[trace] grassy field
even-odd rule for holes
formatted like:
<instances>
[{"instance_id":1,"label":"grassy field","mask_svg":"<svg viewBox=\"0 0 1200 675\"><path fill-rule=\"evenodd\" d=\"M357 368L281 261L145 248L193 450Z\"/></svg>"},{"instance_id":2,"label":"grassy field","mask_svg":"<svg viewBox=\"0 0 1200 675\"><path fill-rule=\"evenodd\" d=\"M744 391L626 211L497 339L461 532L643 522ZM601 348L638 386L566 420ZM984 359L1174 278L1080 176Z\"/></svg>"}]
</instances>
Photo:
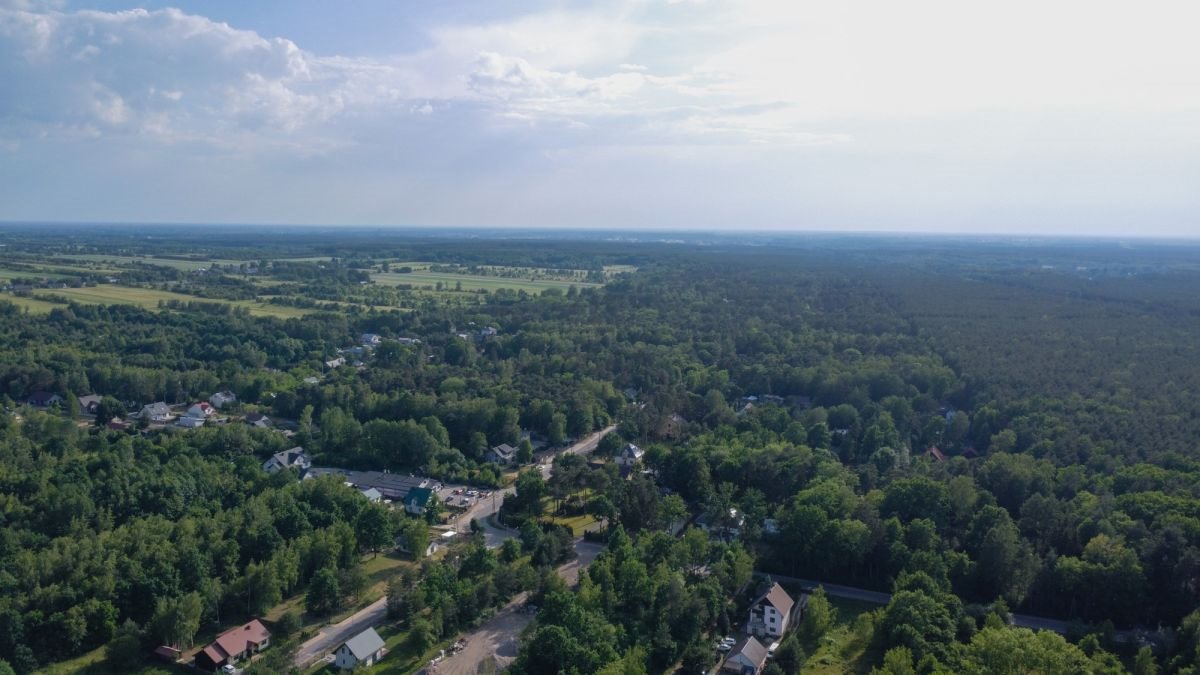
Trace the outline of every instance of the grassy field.
<instances>
[{"instance_id":1,"label":"grassy field","mask_svg":"<svg viewBox=\"0 0 1200 675\"><path fill-rule=\"evenodd\" d=\"M252 316L272 316L280 318L292 318L308 314L310 310L257 302L252 300L234 301L201 298L189 295L160 290L112 285L102 285L93 287L58 289L39 289L34 291L35 296L42 295L52 295L64 297L82 304L129 304L152 310L158 309L159 302L174 300L182 302L192 301L222 303L247 308ZM7 296L0 297L28 307L32 311L47 312L57 305L50 303Z\"/></svg>"},{"instance_id":2,"label":"grassy field","mask_svg":"<svg viewBox=\"0 0 1200 675\"><path fill-rule=\"evenodd\" d=\"M870 635L863 635L855 632L854 627L855 620L861 615L879 609L880 605L852 600L829 597L829 601L837 611L837 619L833 628L821 639L818 649L810 655L801 672L806 675L831 675L847 673L867 674L879 660L880 656L869 649Z\"/></svg>"},{"instance_id":3,"label":"grassy field","mask_svg":"<svg viewBox=\"0 0 1200 675\"><path fill-rule=\"evenodd\" d=\"M9 302L18 306L27 309L30 313L43 314L48 313L56 307L63 307L63 305L53 303L39 300L29 297L22 297L6 294L0 295L0 302Z\"/></svg>"},{"instance_id":4,"label":"grassy field","mask_svg":"<svg viewBox=\"0 0 1200 675\"><path fill-rule=\"evenodd\" d=\"M447 273L421 272L415 271L411 273L373 273L372 278L376 283L395 286L406 284L417 286L436 286L440 281L447 290L458 288L459 283L463 291L483 290L494 291L502 289L523 290L532 294L539 294L548 289L555 288L565 291L573 285L580 288L600 286L598 284L538 279L521 279L487 276Z\"/></svg>"},{"instance_id":5,"label":"grassy field","mask_svg":"<svg viewBox=\"0 0 1200 675\"><path fill-rule=\"evenodd\" d=\"M203 260L188 260L164 258L145 256L122 256L102 254L71 254L59 256L66 259L121 265L127 265L141 263L173 268L185 271L207 268L214 263L225 265L238 265L251 261L225 259Z\"/></svg>"}]
</instances>

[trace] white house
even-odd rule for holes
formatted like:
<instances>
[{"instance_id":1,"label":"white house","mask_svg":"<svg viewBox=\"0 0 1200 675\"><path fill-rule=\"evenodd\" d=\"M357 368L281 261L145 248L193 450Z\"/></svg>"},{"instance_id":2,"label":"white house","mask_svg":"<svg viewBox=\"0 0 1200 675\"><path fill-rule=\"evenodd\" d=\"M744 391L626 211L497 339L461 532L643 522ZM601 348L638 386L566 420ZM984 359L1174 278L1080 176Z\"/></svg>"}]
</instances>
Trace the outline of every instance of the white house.
<instances>
[{"instance_id":1,"label":"white house","mask_svg":"<svg viewBox=\"0 0 1200 675\"><path fill-rule=\"evenodd\" d=\"M629 442L617 457L615 461L619 466L632 466L638 463L644 456L644 450Z\"/></svg>"},{"instance_id":2,"label":"white house","mask_svg":"<svg viewBox=\"0 0 1200 675\"><path fill-rule=\"evenodd\" d=\"M189 407L185 415L188 417L200 419L202 420L216 414L216 410L213 406L206 402L198 402Z\"/></svg>"},{"instance_id":3,"label":"white house","mask_svg":"<svg viewBox=\"0 0 1200 675\"><path fill-rule=\"evenodd\" d=\"M513 462L517 449L506 443L491 448L487 454L488 461L498 465L506 465Z\"/></svg>"},{"instance_id":4,"label":"white house","mask_svg":"<svg viewBox=\"0 0 1200 675\"><path fill-rule=\"evenodd\" d=\"M284 469L293 468L299 471L305 470L311 467L311 460L302 447L298 446L275 454L262 465L263 470L272 474Z\"/></svg>"},{"instance_id":5,"label":"white house","mask_svg":"<svg viewBox=\"0 0 1200 675\"><path fill-rule=\"evenodd\" d=\"M352 670L360 665L369 666L375 664L383 657L385 650L385 644L383 640L373 628L368 628L339 646L335 652L335 665L341 670Z\"/></svg>"},{"instance_id":6,"label":"white house","mask_svg":"<svg viewBox=\"0 0 1200 675\"><path fill-rule=\"evenodd\" d=\"M787 630L792 617L795 602L777 582L772 587L758 598L751 606L746 632L756 635L777 638L783 636Z\"/></svg>"},{"instance_id":7,"label":"white house","mask_svg":"<svg viewBox=\"0 0 1200 675\"><path fill-rule=\"evenodd\" d=\"M237 400L236 396L229 390L215 393L210 397L209 402L214 408L221 409L225 406L235 404Z\"/></svg>"},{"instance_id":8,"label":"white house","mask_svg":"<svg viewBox=\"0 0 1200 675\"><path fill-rule=\"evenodd\" d=\"M341 356L325 361L325 366L329 369L335 369L342 366L346 365L346 359Z\"/></svg>"},{"instance_id":9,"label":"white house","mask_svg":"<svg viewBox=\"0 0 1200 675\"><path fill-rule=\"evenodd\" d=\"M365 347L374 347L380 345L382 341L382 339L380 335L372 333L363 333L360 340L360 344Z\"/></svg>"}]
</instances>

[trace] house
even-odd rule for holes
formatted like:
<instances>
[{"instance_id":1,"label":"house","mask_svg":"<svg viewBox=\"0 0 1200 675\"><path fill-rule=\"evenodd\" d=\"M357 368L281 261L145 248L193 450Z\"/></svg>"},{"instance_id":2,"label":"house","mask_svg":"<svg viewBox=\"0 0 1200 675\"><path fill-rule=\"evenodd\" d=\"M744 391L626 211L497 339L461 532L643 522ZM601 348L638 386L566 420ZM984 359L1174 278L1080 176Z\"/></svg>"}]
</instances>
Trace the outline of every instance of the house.
<instances>
[{"instance_id":1,"label":"house","mask_svg":"<svg viewBox=\"0 0 1200 675\"><path fill-rule=\"evenodd\" d=\"M145 420L151 422L163 423L173 419L170 409L165 402L160 401L143 406L143 407L138 415L139 419Z\"/></svg>"},{"instance_id":2,"label":"house","mask_svg":"<svg viewBox=\"0 0 1200 675\"><path fill-rule=\"evenodd\" d=\"M659 427L657 433L658 437L666 439L677 439L682 435L683 428L687 421L680 414L674 413L669 416Z\"/></svg>"},{"instance_id":3,"label":"house","mask_svg":"<svg viewBox=\"0 0 1200 675\"><path fill-rule=\"evenodd\" d=\"M640 462L645 453L636 445L629 443L622 450L615 459L616 463L622 467L631 467Z\"/></svg>"},{"instance_id":4,"label":"house","mask_svg":"<svg viewBox=\"0 0 1200 675\"><path fill-rule=\"evenodd\" d=\"M735 508L730 508L724 518L718 517L714 519L707 513L701 515L696 521L696 526L715 537L728 541L732 540L740 536L745 520L744 516Z\"/></svg>"},{"instance_id":5,"label":"house","mask_svg":"<svg viewBox=\"0 0 1200 675\"><path fill-rule=\"evenodd\" d=\"M178 662L182 655L182 650L168 645L161 645L154 650L153 654L158 658L168 663L174 663Z\"/></svg>"},{"instance_id":6,"label":"house","mask_svg":"<svg viewBox=\"0 0 1200 675\"><path fill-rule=\"evenodd\" d=\"M103 397L93 394L79 397L78 398L80 409L84 414L95 415Z\"/></svg>"},{"instance_id":7,"label":"house","mask_svg":"<svg viewBox=\"0 0 1200 675\"><path fill-rule=\"evenodd\" d=\"M113 417L107 425L109 429L123 431L128 430L133 424L118 417Z\"/></svg>"},{"instance_id":8,"label":"house","mask_svg":"<svg viewBox=\"0 0 1200 675\"><path fill-rule=\"evenodd\" d=\"M496 336L498 332L497 328L491 326L483 328L479 331L479 336L482 338L488 338Z\"/></svg>"},{"instance_id":9,"label":"house","mask_svg":"<svg viewBox=\"0 0 1200 675\"><path fill-rule=\"evenodd\" d=\"M733 675L758 675L764 667L768 656L767 649L755 637L750 636L735 644L722 664L720 669L722 673L729 673Z\"/></svg>"},{"instance_id":10,"label":"house","mask_svg":"<svg viewBox=\"0 0 1200 675\"><path fill-rule=\"evenodd\" d=\"M403 500L405 511L410 514L415 516L419 516L424 514L433 493L432 489L427 487L414 487L409 490Z\"/></svg>"},{"instance_id":11,"label":"house","mask_svg":"<svg viewBox=\"0 0 1200 675\"><path fill-rule=\"evenodd\" d=\"M312 467L303 473L305 479L328 475L338 475L344 482L362 490L375 487L386 499L402 502L411 489L431 487L437 483L431 479L405 474L399 474L386 471L360 471L337 468Z\"/></svg>"},{"instance_id":12,"label":"house","mask_svg":"<svg viewBox=\"0 0 1200 675\"><path fill-rule=\"evenodd\" d=\"M272 422L268 416L260 413L250 413L245 416L245 421L252 426L259 428L269 428L272 426Z\"/></svg>"},{"instance_id":13,"label":"house","mask_svg":"<svg viewBox=\"0 0 1200 675\"><path fill-rule=\"evenodd\" d=\"M226 665L231 665L261 651L270 645L270 633L260 621L256 619L220 634L213 642L198 653L195 658L195 665L198 669L214 672Z\"/></svg>"},{"instance_id":14,"label":"house","mask_svg":"<svg viewBox=\"0 0 1200 675\"><path fill-rule=\"evenodd\" d=\"M228 405L237 404L237 397L229 390L224 391L215 393L210 397L209 402L214 408L221 409Z\"/></svg>"},{"instance_id":15,"label":"house","mask_svg":"<svg viewBox=\"0 0 1200 675\"><path fill-rule=\"evenodd\" d=\"M775 638L783 636L790 624L796 603L778 583L774 583L768 590L757 598L751 606L746 631L754 635Z\"/></svg>"},{"instance_id":16,"label":"house","mask_svg":"<svg viewBox=\"0 0 1200 675\"><path fill-rule=\"evenodd\" d=\"M202 420L216 414L216 409L207 402L198 402L189 407L185 415L187 417L196 418Z\"/></svg>"},{"instance_id":17,"label":"house","mask_svg":"<svg viewBox=\"0 0 1200 675\"><path fill-rule=\"evenodd\" d=\"M383 640L373 628L368 628L338 647L335 651L335 665L341 670L352 670L360 665L369 666L379 661L383 657L385 644Z\"/></svg>"},{"instance_id":18,"label":"house","mask_svg":"<svg viewBox=\"0 0 1200 675\"><path fill-rule=\"evenodd\" d=\"M488 461L498 465L505 465L511 463L515 457L516 450L517 449L506 443L491 448L487 455Z\"/></svg>"},{"instance_id":19,"label":"house","mask_svg":"<svg viewBox=\"0 0 1200 675\"><path fill-rule=\"evenodd\" d=\"M27 401L30 406L41 407L45 408L63 403L63 398L57 394L44 391L35 391L29 397Z\"/></svg>"},{"instance_id":20,"label":"house","mask_svg":"<svg viewBox=\"0 0 1200 675\"><path fill-rule=\"evenodd\" d=\"M186 415L177 419L176 424L177 427L192 429L198 428L204 426L206 419L203 417L198 417L190 415Z\"/></svg>"},{"instance_id":21,"label":"house","mask_svg":"<svg viewBox=\"0 0 1200 675\"><path fill-rule=\"evenodd\" d=\"M382 493L374 487L362 490L361 493L369 502L378 503L382 501L383 497Z\"/></svg>"},{"instance_id":22,"label":"house","mask_svg":"<svg viewBox=\"0 0 1200 675\"><path fill-rule=\"evenodd\" d=\"M325 362L325 366L329 369L335 369L342 366L346 364L346 359L340 356L333 359L329 360Z\"/></svg>"},{"instance_id":23,"label":"house","mask_svg":"<svg viewBox=\"0 0 1200 675\"><path fill-rule=\"evenodd\" d=\"M284 469L292 468L298 471L303 471L311 467L311 460L302 447L298 446L275 454L262 465L263 470L272 474Z\"/></svg>"},{"instance_id":24,"label":"house","mask_svg":"<svg viewBox=\"0 0 1200 675\"><path fill-rule=\"evenodd\" d=\"M421 340L416 338L402 337L396 339L397 342L402 345L417 345L421 344Z\"/></svg>"},{"instance_id":25,"label":"house","mask_svg":"<svg viewBox=\"0 0 1200 675\"><path fill-rule=\"evenodd\" d=\"M308 376L303 379L303 383L307 385L314 385L319 384L320 380L317 376Z\"/></svg>"},{"instance_id":26,"label":"house","mask_svg":"<svg viewBox=\"0 0 1200 675\"><path fill-rule=\"evenodd\" d=\"M925 454L930 457L937 462L943 462L947 459L945 455L937 446L932 446L926 450Z\"/></svg>"},{"instance_id":27,"label":"house","mask_svg":"<svg viewBox=\"0 0 1200 675\"><path fill-rule=\"evenodd\" d=\"M382 337L373 333L362 333L360 340L360 344L365 347L374 347L380 345L382 341Z\"/></svg>"}]
</instances>

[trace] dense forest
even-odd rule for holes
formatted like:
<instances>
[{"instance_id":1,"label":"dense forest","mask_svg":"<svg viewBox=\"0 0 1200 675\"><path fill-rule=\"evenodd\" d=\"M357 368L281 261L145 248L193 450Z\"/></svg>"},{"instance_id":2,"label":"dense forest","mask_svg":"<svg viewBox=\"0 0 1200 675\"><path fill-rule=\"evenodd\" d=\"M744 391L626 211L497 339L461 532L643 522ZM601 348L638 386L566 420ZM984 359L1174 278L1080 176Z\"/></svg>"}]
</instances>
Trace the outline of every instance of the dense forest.
<instances>
[{"instance_id":1,"label":"dense forest","mask_svg":"<svg viewBox=\"0 0 1200 675\"><path fill-rule=\"evenodd\" d=\"M223 244L168 236L150 240L120 231L47 236L17 229L4 235L8 277L75 275L64 283L187 292L198 301L151 307L61 300L42 313L0 297L0 657L18 673L119 641L178 642L178 612L195 616L182 640L266 611L290 595L336 584L329 610L363 585L356 572L365 555L401 538L428 538L404 516L368 503L336 480L263 473L262 461L287 447L304 446L322 466L411 472L483 487L516 486L503 511L521 543L492 551L473 538L451 564L422 563L418 576L388 588L391 614L431 646L474 623L469 618L527 589L541 608L512 667L516 673L665 672L710 666L712 636L734 627L756 571L891 592L891 604L861 617L861 636L879 672L1195 672L1200 663L1200 249L1183 245L1123 248L1111 242L1003 242L815 237L682 243L450 238L416 234L306 232L275 245L232 232ZM614 454L627 441L644 448L643 469L627 479L571 456L560 457L547 481L536 471L508 474L486 461L489 447L534 438L556 447L612 424L618 428L597 454ZM187 404L223 390L236 394L239 413L269 415L280 428L212 424L190 431L107 425L148 403ZM584 494L608 547L570 590L548 571L569 557L570 535L537 524L542 502ZM767 669L800 673L826 627L819 592L802 625ZM435 274L461 274L482 289L378 287L408 261L426 261ZM252 315L230 303L262 297L264 289L310 311L294 319ZM1058 619L1072 626L1066 637L1009 626L1010 612ZM366 333L384 340L356 365L328 366ZM84 271L71 255L152 259L107 263L117 272ZM519 278L564 284L538 292L483 286ZM84 418L77 396L102 395L105 414ZM63 398L49 408L28 403L40 391ZM166 262L210 262L204 275ZM721 537L687 525L699 518Z\"/></svg>"}]
</instances>

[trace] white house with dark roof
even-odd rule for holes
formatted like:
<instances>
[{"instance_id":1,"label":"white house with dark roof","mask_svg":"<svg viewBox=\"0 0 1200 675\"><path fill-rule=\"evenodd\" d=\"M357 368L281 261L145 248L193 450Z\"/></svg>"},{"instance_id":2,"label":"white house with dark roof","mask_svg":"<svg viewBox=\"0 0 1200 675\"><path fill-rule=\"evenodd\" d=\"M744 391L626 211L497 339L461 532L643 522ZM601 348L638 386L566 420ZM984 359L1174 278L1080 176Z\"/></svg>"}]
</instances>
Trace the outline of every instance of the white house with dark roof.
<instances>
[{"instance_id":1,"label":"white house with dark roof","mask_svg":"<svg viewBox=\"0 0 1200 675\"><path fill-rule=\"evenodd\" d=\"M237 396L230 391L226 390L212 394L208 401L215 409L220 409L227 405L231 405L237 403Z\"/></svg>"},{"instance_id":2,"label":"white house with dark roof","mask_svg":"<svg viewBox=\"0 0 1200 675\"><path fill-rule=\"evenodd\" d=\"M311 467L311 460L302 447L298 446L275 454L262 465L263 470L272 474L284 469L292 468L298 471L302 471Z\"/></svg>"},{"instance_id":3,"label":"white house with dark roof","mask_svg":"<svg viewBox=\"0 0 1200 675\"><path fill-rule=\"evenodd\" d=\"M788 629L796 603L778 583L774 583L771 588L757 598L751 606L746 631L754 635L775 638L783 636Z\"/></svg>"},{"instance_id":4,"label":"white house with dark roof","mask_svg":"<svg viewBox=\"0 0 1200 675\"><path fill-rule=\"evenodd\" d=\"M367 629L348 640L337 648L334 653L336 667L343 670L351 670L359 666L370 666L376 663L385 655L385 642L372 627Z\"/></svg>"}]
</instances>

